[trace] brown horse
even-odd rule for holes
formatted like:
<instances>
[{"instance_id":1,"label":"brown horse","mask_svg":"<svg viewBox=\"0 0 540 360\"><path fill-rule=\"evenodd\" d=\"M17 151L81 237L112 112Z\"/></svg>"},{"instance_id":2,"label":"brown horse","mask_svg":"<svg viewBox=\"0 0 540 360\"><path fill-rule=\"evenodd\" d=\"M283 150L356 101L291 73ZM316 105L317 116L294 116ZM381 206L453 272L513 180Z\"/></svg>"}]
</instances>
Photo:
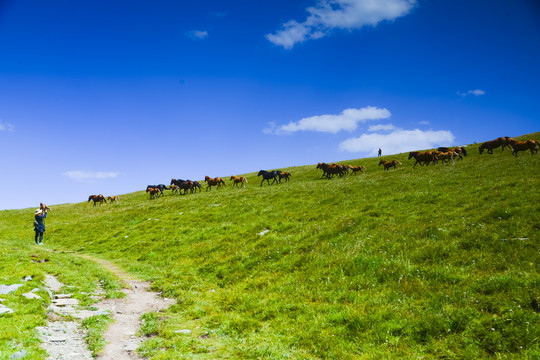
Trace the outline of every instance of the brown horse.
<instances>
[{"instance_id":1,"label":"brown horse","mask_svg":"<svg viewBox=\"0 0 540 360\"><path fill-rule=\"evenodd\" d=\"M352 172L352 174L356 175L357 172L362 172L360 173L365 174L365 167L363 166L355 166L349 165L349 167Z\"/></svg>"},{"instance_id":2,"label":"brown horse","mask_svg":"<svg viewBox=\"0 0 540 360\"><path fill-rule=\"evenodd\" d=\"M150 193L150 199L154 199L160 196L161 193L159 188L156 188L148 187L146 190L147 193Z\"/></svg>"},{"instance_id":3,"label":"brown horse","mask_svg":"<svg viewBox=\"0 0 540 360\"><path fill-rule=\"evenodd\" d=\"M346 169L344 165L339 165L334 163L330 164L322 163L318 163L317 167L315 168L320 169L324 170L323 171L323 176L322 174L321 178L325 176L329 179L335 175L336 174L338 174L341 178L346 171Z\"/></svg>"},{"instance_id":4,"label":"brown horse","mask_svg":"<svg viewBox=\"0 0 540 360\"><path fill-rule=\"evenodd\" d=\"M387 172L389 168L393 166L396 171L397 169L397 165L402 165L400 164L402 163L397 160L388 161L384 160L380 160L379 165L383 164L385 172L386 170Z\"/></svg>"},{"instance_id":5,"label":"brown horse","mask_svg":"<svg viewBox=\"0 0 540 360\"><path fill-rule=\"evenodd\" d=\"M111 205L114 202L118 203L119 197L120 196L108 196L107 199L110 200Z\"/></svg>"},{"instance_id":6,"label":"brown horse","mask_svg":"<svg viewBox=\"0 0 540 360\"><path fill-rule=\"evenodd\" d=\"M90 195L88 201L88 202L93 201L93 206L97 206L96 205L98 202L100 205L104 202L106 202L106 201L105 197L101 194L99 195Z\"/></svg>"},{"instance_id":7,"label":"brown horse","mask_svg":"<svg viewBox=\"0 0 540 360\"><path fill-rule=\"evenodd\" d=\"M510 139L509 142L513 150L512 154L517 157L517 153L520 151L525 151L530 150L531 154L531 155L539 153L538 152L538 147L540 146L540 142L536 141L537 140L517 141L513 139Z\"/></svg>"},{"instance_id":8,"label":"brown horse","mask_svg":"<svg viewBox=\"0 0 540 360\"><path fill-rule=\"evenodd\" d=\"M480 144L479 150L480 154L482 154L484 150L485 148L489 154L493 154L493 149L497 148L501 146L503 152L505 147L510 145L510 142L509 142L511 138L507 137L500 137L494 140L488 141L487 141L481 145Z\"/></svg>"},{"instance_id":9,"label":"brown horse","mask_svg":"<svg viewBox=\"0 0 540 360\"><path fill-rule=\"evenodd\" d=\"M206 181L208 185L206 191L211 190L212 185L213 186L217 186L217 189L219 189L222 185L225 186L225 182L219 177L213 178L208 177L210 176L205 176L205 181Z\"/></svg>"},{"instance_id":10,"label":"brown horse","mask_svg":"<svg viewBox=\"0 0 540 360\"><path fill-rule=\"evenodd\" d=\"M416 161L413 167L414 169L417 164L420 164L421 166L425 165L427 166L431 161L434 164L438 163L437 162L438 158L435 152L429 151L421 152L417 151L413 151L409 153L409 155L408 159L414 158Z\"/></svg>"},{"instance_id":11,"label":"brown horse","mask_svg":"<svg viewBox=\"0 0 540 360\"><path fill-rule=\"evenodd\" d=\"M170 185L169 189L172 190L172 194L179 193L179 189L180 189L178 185L172 184L174 185Z\"/></svg>"},{"instance_id":12,"label":"brown horse","mask_svg":"<svg viewBox=\"0 0 540 360\"><path fill-rule=\"evenodd\" d=\"M292 176L289 172L280 172L278 175L280 184L281 182L282 181L280 180L285 179L285 182L287 182L289 181L289 177L293 177Z\"/></svg>"},{"instance_id":13,"label":"brown horse","mask_svg":"<svg viewBox=\"0 0 540 360\"><path fill-rule=\"evenodd\" d=\"M233 187L235 187L239 188L239 184L244 188L245 188L245 184L248 182L246 178L244 177L238 177L233 175L233 176L230 177L230 180L233 180Z\"/></svg>"},{"instance_id":14,"label":"brown horse","mask_svg":"<svg viewBox=\"0 0 540 360\"><path fill-rule=\"evenodd\" d=\"M448 162L452 162L452 164L455 164L454 157L455 154L457 154L453 151L449 151L445 152L439 152L437 156L438 156L438 160L439 158L444 166L445 162L446 159Z\"/></svg>"}]
</instances>

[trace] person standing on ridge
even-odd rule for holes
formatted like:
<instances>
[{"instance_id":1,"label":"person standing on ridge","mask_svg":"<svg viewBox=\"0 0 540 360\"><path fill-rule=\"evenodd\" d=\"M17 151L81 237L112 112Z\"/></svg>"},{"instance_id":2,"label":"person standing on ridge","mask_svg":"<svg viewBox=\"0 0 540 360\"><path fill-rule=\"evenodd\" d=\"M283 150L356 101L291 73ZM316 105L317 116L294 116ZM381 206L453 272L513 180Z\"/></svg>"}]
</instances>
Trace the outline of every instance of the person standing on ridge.
<instances>
[{"instance_id":1,"label":"person standing on ridge","mask_svg":"<svg viewBox=\"0 0 540 360\"><path fill-rule=\"evenodd\" d=\"M378 153L379 158L382 154L382 151L379 147L378 152Z\"/></svg>"},{"instance_id":2,"label":"person standing on ridge","mask_svg":"<svg viewBox=\"0 0 540 360\"><path fill-rule=\"evenodd\" d=\"M47 215L47 209L43 210L41 208L37 209L36 208L34 224L35 236L35 243L38 245L43 245L42 243L43 237L45 230L45 226L43 222L43 220Z\"/></svg>"}]
</instances>

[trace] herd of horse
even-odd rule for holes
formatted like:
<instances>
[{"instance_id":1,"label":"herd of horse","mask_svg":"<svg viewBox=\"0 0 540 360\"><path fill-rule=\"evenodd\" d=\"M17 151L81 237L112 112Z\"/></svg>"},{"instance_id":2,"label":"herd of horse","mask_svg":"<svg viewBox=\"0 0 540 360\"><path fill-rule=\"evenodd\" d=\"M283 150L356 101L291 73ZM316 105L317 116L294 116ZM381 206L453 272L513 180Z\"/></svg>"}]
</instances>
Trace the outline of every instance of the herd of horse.
<instances>
[{"instance_id":1,"label":"herd of horse","mask_svg":"<svg viewBox=\"0 0 540 360\"><path fill-rule=\"evenodd\" d=\"M416 160L413 167L434 164L455 164L456 159L463 160L463 156L467 156L467 150L463 147L440 147L436 150L420 151L410 151L408 158ZM517 157L517 152L530 150L532 155L537 154L540 146L540 141L534 140L519 141L506 136L482 143L479 147L480 156L486 149L488 154L493 154L493 150L501 146L503 152L505 147L511 148L513 155ZM190 192L202 191L202 185L197 181L178 179L172 178L169 187L163 184L147 186L146 193L150 194L151 199L163 196L163 190L171 190L173 194L186 194ZM322 178L332 179L336 174L340 177L351 174L355 175L359 173L365 174L365 167L334 163L330 164L318 163L316 168L323 170ZM280 170L260 170L257 177L262 177L260 187L266 181L268 185L289 181L292 176L289 172L284 172ZM89 195L88 202L93 201L94 207L98 204L118 202L119 196L106 196L100 195ZM205 176L206 191L211 191L212 187L220 188L227 185L222 178ZM383 170L387 171L393 167L395 171L402 163L397 160L380 160L379 165L383 165ZM229 178L233 183L233 187L240 188L245 188L248 182L247 178L233 175Z\"/></svg>"},{"instance_id":2,"label":"herd of horse","mask_svg":"<svg viewBox=\"0 0 540 360\"><path fill-rule=\"evenodd\" d=\"M530 139L525 141L518 141L512 138L505 136L489 141L484 142L479 148L480 155L485 149L489 154L493 154L493 150L501 146L501 153L506 146L512 149L512 154L517 157L517 153L520 151L526 151L530 149L531 155L538 153L538 148L540 147L540 143L538 140L534 140Z\"/></svg>"}]
</instances>

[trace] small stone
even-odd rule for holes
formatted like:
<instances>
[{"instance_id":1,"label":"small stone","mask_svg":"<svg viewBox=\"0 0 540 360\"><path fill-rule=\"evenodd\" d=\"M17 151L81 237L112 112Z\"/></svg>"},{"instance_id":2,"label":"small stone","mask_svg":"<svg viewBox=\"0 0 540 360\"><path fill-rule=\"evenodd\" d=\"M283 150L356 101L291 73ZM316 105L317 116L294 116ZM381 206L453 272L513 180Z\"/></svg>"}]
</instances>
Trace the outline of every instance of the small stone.
<instances>
[{"instance_id":1,"label":"small stone","mask_svg":"<svg viewBox=\"0 0 540 360\"><path fill-rule=\"evenodd\" d=\"M22 280L27 281L31 281L33 278L31 276L27 276Z\"/></svg>"},{"instance_id":2,"label":"small stone","mask_svg":"<svg viewBox=\"0 0 540 360\"><path fill-rule=\"evenodd\" d=\"M54 298L55 297L57 299L62 299L71 298L72 294L55 294Z\"/></svg>"},{"instance_id":3,"label":"small stone","mask_svg":"<svg viewBox=\"0 0 540 360\"><path fill-rule=\"evenodd\" d=\"M58 300L53 300L53 303L57 306L77 305L78 305L78 300L76 299L56 299Z\"/></svg>"},{"instance_id":4,"label":"small stone","mask_svg":"<svg viewBox=\"0 0 540 360\"><path fill-rule=\"evenodd\" d=\"M0 315L3 314L7 314L15 312L10 308L3 306L1 306L0 309Z\"/></svg>"},{"instance_id":5,"label":"small stone","mask_svg":"<svg viewBox=\"0 0 540 360\"><path fill-rule=\"evenodd\" d=\"M10 356L9 359L11 360L16 359L20 359L26 356L26 352L23 348L23 350L18 351Z\"/></svg>"},{"instance_id":6,"label":"small stone","mask_svg":"<svg viewBox=\"0 0 540 360\"><path fill-rule=\"evenodd\" d=\"M22 294L22 296L28 299L43 299L40 296L31 292L26 293Z\"/></svg>"},{"instance_id":7,"label":"small stone","mask_svg":"<svg viewBox=\"0 0 540 360\"><path fill-rule=\"evenodd\" d=\"M185 329L181 330L176 330L175 333L188 334L192 333L190 332L192 331L188 329Z\"/></svg>"}]
</instances>

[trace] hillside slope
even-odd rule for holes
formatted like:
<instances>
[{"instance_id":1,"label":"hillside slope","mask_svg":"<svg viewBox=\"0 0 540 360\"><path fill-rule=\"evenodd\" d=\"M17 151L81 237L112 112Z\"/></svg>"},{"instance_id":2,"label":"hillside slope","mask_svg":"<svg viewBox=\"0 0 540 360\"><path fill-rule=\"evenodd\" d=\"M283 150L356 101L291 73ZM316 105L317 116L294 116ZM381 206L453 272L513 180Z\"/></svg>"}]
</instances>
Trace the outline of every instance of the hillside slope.
<instances>
[{"instance_id":1,"label":"hillside slope","mask_svg":"<svg viewBox=\"0 0 540 360\"><path fill-rule=\"evenodd\" d=\"M150 336L139 352L153 359L267 358L272 359L345 359L403 357L451 358L512 357L538 357L540 332L539 219L540 154L520 153L516 159L509 150L479 155L478 144L467 146L469 155L454 165L418 166L404 154L382 157L403 162L398 170L383 171L376 157L342 162L367 167L367 174L327 180L313 165L283 169L294 174L289 183L261 187L255 172L248 175L248 188L236 190L229 183L225 189L179 196L167 196L151 200L144 191L122 196L119 204L96 206L84 203L55 206L47 219L46 243L49 248L87 253L110 260L140 277L154 281L154 288L178 300L166 313L153 316L156 325L145 333ZM4 247L14 249L32 245L31 210L1 211L0 242ZM174 333L180 329L191 329L191 335ZM540 140L540 132L523 137Z\"/></svg>"}]
</instances>

